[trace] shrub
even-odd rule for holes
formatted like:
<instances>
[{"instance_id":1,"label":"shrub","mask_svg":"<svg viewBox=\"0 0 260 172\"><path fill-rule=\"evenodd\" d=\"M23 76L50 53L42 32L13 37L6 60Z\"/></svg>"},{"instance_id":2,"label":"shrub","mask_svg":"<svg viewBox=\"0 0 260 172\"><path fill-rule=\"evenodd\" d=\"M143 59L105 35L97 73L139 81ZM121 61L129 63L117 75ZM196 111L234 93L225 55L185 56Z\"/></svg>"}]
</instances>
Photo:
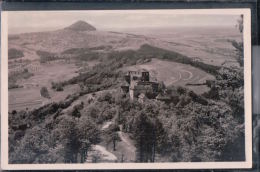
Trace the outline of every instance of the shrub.
<instances>
[{"instance_id":1,"label":"shrub","mask_svg":"<svg viewBox=\"0 0 260 172\"><path fill-rule=\"evenodd\" d=\"M56 83L52 82L51 85L52 85L52 89L54 89L56 91L64 91L63 86L63 84L61 83Z\"/></svg>"},{"instance_id":2,"label":"shrub","mask_svg":"<svg viewBox=\"0 0 260 172\"><path fill-rule=\"evenodd\" d=\"M9 59L15 59L24 57L23 51L13 48L10 48L8 51L8 55Z\"/></svg>"},{"instance_id":3,"label":"shrub","mask_svg":"<svg viewBox=\"0 0 260 172\"><path fill-rule=\"evenodd\" d=\"M177 88L177 92L181 95L186 94L187 90L187 89L180 86L178 87Z\"/></svg>"},{"instance_id":4,"label":"shrub","mask_svg":"<svg viewBox=\"0 0 260 172\"><path fill-rule=\"evenodd\" d=\"M112 94L110 92L106 92L102 94L98 99L99 102L108 101L106 102L112 103Z\"/></svg>"},{"instance_id":5,"label":"shrub","mask_svg":"<svg viewBox=\"0 0 260 172\"><path fill-rule=\"evenodd\" d=\"M40 91L41 96L49 99L50 97L48 90L46 87L42 87Z\"/></svg>"},{"instance_id":6,"label":"shrub","mask_svg":"<svg viewBox=\"0 0 260 172\"><path fill-rule=\"evenodd\" d=\"M52 53L44 51L39 50L35 52L37 53L36 54L40 57L40 63L45 63L49 61L53 61L53 60L57 59L57 58L54 53Z\"/></svg>"}]
</instances>

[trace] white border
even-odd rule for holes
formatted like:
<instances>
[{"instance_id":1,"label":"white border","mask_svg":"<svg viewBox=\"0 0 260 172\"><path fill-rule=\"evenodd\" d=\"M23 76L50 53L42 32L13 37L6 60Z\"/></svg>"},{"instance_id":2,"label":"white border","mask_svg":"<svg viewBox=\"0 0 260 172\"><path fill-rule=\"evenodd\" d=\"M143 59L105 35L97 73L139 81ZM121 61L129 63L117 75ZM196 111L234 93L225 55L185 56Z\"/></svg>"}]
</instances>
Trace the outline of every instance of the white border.
<instances>
[{"instance_id":1,"label":"white border","mask_svg":"<svg viewBox=\"0 0 260 172\"><path fill-rule=\"evenodd\" d=\"M162 13L171 11L174 14L212 14L225 15L229 14L238 15L243 14L244 18L244 30L243 35L244 41L244 74L245 92L244 90L245 98L245 139L246 161L240 162L189 162L157 163L112 163L66 164L8 164L8 54L7 56L8 48L8 12L6 11L2 12L2 16L1 25L2 29L1 36L2 45L1 60L1 127L1 168L5 170L24 170L55 169L59 170L66 169L137 169L213 169L252 168L252 102L251 67L251 10L247 7L242 9L189 9L185 10L181 9L175 10L138 10L146 13ZM137 10L127 10L128 14ZM61 12L78 12L76 11L58 11ZM106 10L111 12L120 10ZM53 11L44 11L47 13ZM29 12L35 12L34 10Z\"/></svg>"}]
</instances>

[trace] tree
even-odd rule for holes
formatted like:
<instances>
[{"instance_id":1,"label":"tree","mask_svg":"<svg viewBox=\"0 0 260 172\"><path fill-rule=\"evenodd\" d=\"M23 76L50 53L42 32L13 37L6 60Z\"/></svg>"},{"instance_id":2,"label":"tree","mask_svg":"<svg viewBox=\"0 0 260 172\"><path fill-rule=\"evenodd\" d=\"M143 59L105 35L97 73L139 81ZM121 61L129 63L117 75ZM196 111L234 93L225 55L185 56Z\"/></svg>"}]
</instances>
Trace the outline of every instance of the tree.
<instances>
[{"instance_id":1,"label":"tree","mask_svg":"<svg viewBox=\"0 0 260 172\"><path fill-rule=\"evenodd\" d=\"M53 82L50 84L52 85L52 89L56 90L57 91L63 91L64 89L63 88L63 84L60 82L57 83Z\"/></svg>"},{"instance_id":2,"label":"tree","mask_svg":"<svg viewBox=\"0 0 260 172\"><path fill-rule=\"evenodd\" d=\"M58 127L59 127L59 131L61 138L61 140L64 146L64 162L67 163L75 163L79 162L83 163L86 161L88 155L88 151L93 143L94 144L95 144L99 142L99 135L100 133L98 129L96 128L95 124L91 122L88 118L83 118L81 119L78 124L75 119L68 116L61 121ZM78 162L78 154L80 158Z\"/></svg>"},{"instance_id":3,"label":"tree","mask_svg":"<svg viewBox=\"0 0 260 172\"><path fill-rule=\"evenodd\" d=\"M185 94L187 91L187 89L180 86L177 87L177 92L181 95Z\"/></svg>"},{"instance_id":4,"label":"tree","mask_svg":"<svg viewBox=\"0 0 260 172\"><path fill-rule=\"evenodd\" d=\"M237 26L241 34L243 31L243 15L240 15L240 18L236 21L238 22Z\"/></svg>"},{"instance_id":5,"label":"tree","mask_svg":"<svg viewBox=\"0 0 260 172\"><path fill-rule=\"evenodd\" d=\"M123 163L125 161L124 156L124 154L121 154L121 163Z\"/></svg>"},{"instance_id":6,"label":"tree","mask_svg":"<svg viewBox=\"0 0 260 172\"><path fill-rule=\"evenodd\" d=\"M27 131L27 132L23 138L18 142L20 143L16 145L14 150L10 152L9 150L10 156L9 161L12 163L36 163L44 161L47 162L51 163L55 163L55 160L54 155L48 154L49 148L50 150L49 139L49 135L48 135L46 130L37 126ZM41 156L42 158L40 159L37 157Z\"/></svg>"},{"instance_id":7,"label":"tree","mask_svg":"<svg viewBox=\"0 0 260 172\"><path fill-rule=\"evenodd\" d=\"M116 151L116 142L121 140L120 139L120 138L117 132L113 132L112 136L113 146L113 151Z\"/></svg>"},{"instance_id":8,"label":"tree","mask_svg":"<svg viewBox=\"0 0 260 172\"><path fill-rule=\"evenodd\" d=\"M95 144L99 142L100 138L100 132L97 128L95 124L88 118L86 117L82 117L82 121L81 119L78 125L79 131L79 139L81 143L80 146L79 150L80 154L80 162L83 163L85 162L88 156L88 152L91 147L92 144Z\"/></svg>"},{"instance_id":9,"label":"tree","mask_svg":"<svg viewBox=\"0 0 260 172\"><path fill-rule=\"evenodd\" d=\"M72 112L72 114L71 115L77 118L80 118L81 117L80 108L81 107L75 106L74 105Z\"/></svg>"},{"instance_id":10,"label":"tree","mask_svg":"<svg viewBox=\"0 0 260 172\"><path fill-rule=\"evenodd\" d=\"M159 82L158 88L159 92L163 92L166 88L166 87L163 81Z\"/></svg>"},{"instance_id":11,"label":"tree","mask_svg":"<svg viewBox=\"0 0 260 172\"><path fill-rule=\"evenodd\" d=\"M50 96L47 88L46 87L42 87L40 91L41 96L46 98L50 99Z\"/></svg>"},{"instance_id":12,"label":"tree","mask_svg":"<svg viewBox=\"0 0 260 172\"><path fill-rule=\"evenodd\" d=\"M54 53L49 52L45 51L37 50L36 53L40 58L40 63L44 63L57 59L57 58Z\"/></svg>"},{"instance_id":13,"label":"tree","mask_svg":"<svg viewBox=\"0 0 260 172\"><path fill-rule=\"evenodd\" d=\"M119 130L120 132L120 130L119 126L115 124L111 124L108 128L106 132L105 130L107 143L107 147L108 145L108 144L112 142L113 146L113 150L116 151L116 143L121 140L120 139L118 132Z\"/></svg>"},{"instance_id":14,"label":"tree","mask_svg":"<svg viewBox=\"0 0 260 172\"><path fill-rule=\"evenodd\" d=\"M155 153L156 141L156 129L146 114L147 113L141 112L137 117L134 130L134 134L136 142L136 161L139 162L154 162Z\"/></svg>"},{"instance_id":15,"label":"tree","mask_svg":"<svg viewBox=\"0 0 260 172\"><path fill-rule=\"evenodd\" d=\"M92 157L92 163L98 163L96 162L100 161L101 157L101 154L99 153L95 153L97 154L94 154L90 157Z\"/></svg>"},{"instance_id":16,"label":"tree","mask_svg":"<svg viewBox=\"0 0 260 172\"><path fill-rule=\"evenodd\" d=\"M219 95L219 89L215 86L211 86L210 90L206 93L203 94L204 97L211 99L219 100L220 96Z\"/></svg>"},{"instance_id":17,"label":"tree","mask_svg":"<svg viewBox=\"0 0 260 172\"><path fill-rule=\"evenodd\" d=\"M236 50L237 54L236 59L241 67L242 67L244 62L243 57L244 57L243 54L244 50L243 49L243 42L238 42L234 40L232 40L230 41L232 45ZM241 15L237 22L237 27L240 33L243 33L243 15Z\"/></svg>"},{"instance_id":18,"label":"tree","mask_svg":"<svg viewBox=\"0 0 260 172\"><path fill-rule=\"evenodd\" d=\"M64 162L67 163L77 163L77 159L79 151L79 149L81 145L80 138L78 137L79 131L76 126L76 124L74 120L72 120L68 121L66 122L68 123L64 124L68 126L66 128L64 125L65 129L63 137L63 142L65 154L64 155Z\"/></svg>"},{"instance_id":19,"label":"tree","mask_svg":"<svg viewBox=\"0 0 260 172\"><path fill-rule=\"evenodd\" d=\"M244 90L243 92L244 88L242 87L238 88L240 89L236 89L233 91L226 92L228 93L228 102L231 107L233 112L232 115L237 119L238 119L239 122L242 123L244 122Z\"/></svg>"},{"instance_id":20,"label":"tree","mask_svg":"<svg viewBox=\"0 0 260 172\"><path fill-rule=\"evenodd\" d=\"M105 92L103 93L99 96L98 101L103 102L104 101L108 101L106 102L112 103L112 94L109 92Z\"/></svg>"},{"instance_id":21,"label":"tree","mask_svg":"<svg viewBox=\"0 0 260 172\"><path fill-rule=\"evenodd\" d=\"M23 51L13 48L9 48L11 49L8 49L8 55L9 59L15 59L24 57L24 55Z\"/></svg>"}]
</instances>

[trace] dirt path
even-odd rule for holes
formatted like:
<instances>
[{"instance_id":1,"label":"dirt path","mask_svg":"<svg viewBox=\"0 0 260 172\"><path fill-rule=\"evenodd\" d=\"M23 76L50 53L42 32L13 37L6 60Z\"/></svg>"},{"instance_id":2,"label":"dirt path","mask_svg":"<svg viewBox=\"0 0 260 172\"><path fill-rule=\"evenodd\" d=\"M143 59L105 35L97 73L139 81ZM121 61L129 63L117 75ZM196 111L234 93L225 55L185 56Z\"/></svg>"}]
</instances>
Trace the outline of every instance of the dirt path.
<instances>
[{"instance_id":1,"label":"dirt path","mask_svg":"<svg viewBox=\"0 0 260 172\"><path fill-rule=\"evenodd\" d=\"M182 78L184 81L189 80L193 77L193 73L187 70L182 69L182 72L186 73L184 72L188 73L189 76L186 78L182 77Z\"/></svg>"},{"instance_id":2,"label":"dirt path","mask_svg":"<svg viewBox=\"0 0 260 172\"><path fill-rule=\"evenodd\" d=\"M117 141L116 144L116 148L117 149L113 150L113 146L112 142L109 146L107 145L106 149L114 154L117 158L118 162L135 162L136 156L136 148L133 141L129 136L128 133L126 133L122 132L122 127L121 125L119 126L121 131L118 131L117 133L120 139L120 141ZM113 120L105 122L100 129L104 131L108 129L108 127L114 123L114 120ZM104 146L106 145L101 144Z\"/></svg>"},{"instance_id":3,"label":"dirt path","mask_svg":"<svg viewBox=\"0 0 260 172\"><path fill-rule=\"evenodd\" d=\"M91 157L97 158L95 157L99 156L99 162L116 162L114 161L121 162L135 162L136 156L136 148L133 141L129 136L128 133L126 133L122 132L122 125L119 125L121 131L117 132L120 139L121 140L116 142L116 148L117 149L113 150L113 144L111 143L108 145L104 142L97 145L94 145L90 154L91 154L88 159L87 162L91 162L92 161ZM115 124L115 119L112 119L112 120L104 122L101 128L102 131L106 131L114 122Z\"/></svg>"},{"instance_id":4,"label":"dirt path","mask_svg":"<svg viewBox=\"0 0 260 172\"><path fill-rule=\"evenodd\" d=\"M95 161L95 158L97 162L114 162L118 159L117 158L113 153L109 152L106 148L101 145L94 145L93 144L92 149L88 154L89 154L88 157L86 161L87 163L91 163Z\"/></svg>"},{"instance_id":5,"label":"dirt path","mask_svg":"<svg viewBox=\"0 0 260 172\"><path fill-rule=\"evenodd\" d=\"M134 162L135 160L136 154L135 156L136 148L133 143L132 141L127 134L121 131L118 132L118 133L121 140L121 141L118 146L120 146L124 153L125 159L125 161L130 162Z\"/></svg>"},{"instance_id":6,"label":"dirt path","mask_svg":"<svg viewBox=\"0 0 260 172\"><path fill-rule=\"evenodd\" d=\"M101 130L105 130L114 122L110 121L109 121L105 122L106 123L102 126Z\"/></svg>"},{"instance_id":7,"label":"dirt path","mask_svg":"<svg viewBox=\"0 0 260 172\"><path fill-rule=\"evenodd\" d=\"M93 149L101 153L103 159L113 161L117 160L117 158L114 154L110 152L104 147L100 145L95 145L94 144Z\"/></svg>"}]
</instances>

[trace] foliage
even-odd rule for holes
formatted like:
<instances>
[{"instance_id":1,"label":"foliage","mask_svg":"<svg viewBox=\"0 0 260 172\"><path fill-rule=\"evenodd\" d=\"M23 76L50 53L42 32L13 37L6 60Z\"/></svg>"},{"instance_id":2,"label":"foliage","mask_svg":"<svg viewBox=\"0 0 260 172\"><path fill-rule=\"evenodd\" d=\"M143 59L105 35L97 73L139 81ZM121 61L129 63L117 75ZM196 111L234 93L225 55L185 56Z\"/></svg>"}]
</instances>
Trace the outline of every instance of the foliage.
<instances>
[{"instance_id":1,"label":"foliage","mask_svg":"<svg viewBox=\"0 0 260 172\"><path fill-rule=\"evenodd\" d=\"M58 127L60 130L55 131L60 133L60 141L62 141L64 146L65 151L64 160L66 162L73 163L78 162L78 153L80 156L80 162L84 163L87 157L87 153L91 145L97 143L99 140L99 132L95 125L87 118L85 118L81 119L79 123L77 124L76 120L72 118L69 117L63 118Z\"/></svg>"},{"instance_id":2,"label":"foliage","mask_svg":"<svg viewBox=\"0 0 260 172\"><path fill-rule=\"evenodd\" d=\"M161 157L166 157L172 161L176 161L180 162L185 161L227 161L234 160L238 161L244 159L243 151L238 151L243 149L244 128L239 119L233 113L234 108L227 102L220 100L207 100L207 103L204 102L204 98L190 91L180 91L180 88L171 88L171 90L178 90L179 101L176 106L174 103L168 104L160 102L147 101L142 104L135 102L130 102L128 98L123 98L118 104L120 105L119 109L121 116L120 124L122 123L124 131L131 133L136 143L137 153L136 162L152 162ZM239 139L239 146L234 141Z\"/></svg>"},{"instance_id":3,"label":"foliage","mask_svg":"<svg viewBox=\"0 0 260 172\"><path fill-rule=\"evenodd\" d=\"M106 92L104 93L100 96L98 98L99 103L100 102L107 101L109 103L113 103L111 102L115 100L112 99L112 94L110 92Z\"/></svg>"},{"instance_id":4,"label":"foliage","mask_svg":"<svg viewBox=\"0 0 260 172\"><path fill-rule=\"evenodd\" d=\"M60 83L56 83L52 82L51 85L52 83L52 87L51 88L57 91L63 91L64 90L62 84Z\"/></svg>"},{"instance_id":5,"label":"foliage","mask_svg":"<svg viewBox=\"0 0 260 172\"><path fill-rule=\"evenodd\" d=\"M120 131L119 126L115 124L111 124L113 125L110 125L105 133L106 137L105 135L107 141L106 143L107 145L112 142L113 144L113 151L116 151L116 144L118 141L122 141L121 140L119 136L118 131Z\"/></svg>"},{"instance_id":6,"label":"foliage","mask_svg":"<svg viewBox=\"0 0 260 172\"><path fill-rule=\"evenodd\" d=\"M8 89L12 89L21 87L23 87L19 85L18 86L17 81L23 79L27 79L33 76L34 74L30 72L29 72L27 68L23 69L22 71L14 72L10 72L8 75Z\"/></svg>"},{"instance_id":7,"label":"foliage","mask_svg":"<svg viewBox=\"0 0 260 172\"><path fill-rule=\"evenodd\" d=\"M50 97L47 87L42 87L40 90L40 92L41 96L46 98L50 99Z\"/></svg>"},{"instance_id":8,"label":"foliage","mask_svg":"<svg viewBox=\"0 0 260 172\"><path fill-rule=\"evenodd\" d=\"M108 102L104 102L100 103L101 102L96 102L88 107L86 111L86 116L87 116L91 117L93 121L98 122L96 123L101 124L106 121L110 120L116 115L117 111L115 107L111 106Z\"/></svg>"},{"instance_id":9,"label":"foliage","mask_svg":"<svg viewBox=\"0 0 260 172\"><path fill-rule=\"evenodd\" d=\"M241 67L245 66L244 65L244 54L243 56L244 51L243 46L243 42L238 42L234 40L229 40L234 48L236 49L236 59L240 66ZM240 33L243 33L243 15L241 15L237 22L237 27Z\"/></svg>"},{"instance_id":10,"label":"foliage","mask_svg":"<svg viewBox=\"0 0 260 172\"><path fill-rule=\"evenodd\" d=\"M28 131L16 147L13 152L9 151L10 155L10 159L11 163L30 163L44 161L46 160L46 164L48 161L49 157L47 156L49 148L48 141L48 136L46 136L46 132L45 130L41 128L36 126ZM42 155L41 159L36 158L40 155Z\"/></svg>"},{"instance_id":11,"label":"foliage","mask_svg":"<svg viewBox=\"0 0 260 172\"><path fill-rule=\"evenodd\" d=\"M10 48L9 50L8 48L8 58L11 59L16 59L24 57L24 54L22 50L19 50L14 48Z\"/></svg>"},{"instance_id":12,"label":"foliage","mask_svg":"<svg viewBox=\"0 0 260 172\"><path fill-rule=\"evenodd\" d=\"M55 54L50 52L38 50L37 49L36 53L40 58L40 63L44 63L55 60L59 57Z\"/></svg>"},{"instance_id":13,"label":"foliage","mask_svg":"<svg viewBox=\"0 0 260 172\"><path fill-rule=\"evenodd\" d=\"M89 53L80 54L75 57L76 60L83 61L87 61L96 60L100 59L100 54L96 52L87 52Z\"/></svg>"},{"instance_id":14,"label":"foliage","mask_svg":"<svg viewBox=\"0 0 260 172\"><path fill-rule=\"evenodd\" d=\"M65 50L60 54L82 54L90 50L87 48L71 48L66 50Z\"/></svg>"},{"instance_id":15,"label":"foliage","mask_svg":"<svg viewBox=\"0 0 260 172\"><path fill-rule=\"evenodd\" d=\"M215 81L209 82L208 83L209 88L210 86L210 90L209 92L205 94L205 97L212 99L218 99L223 102L227 103L232 109L232 115L241 123L245 122L244 121L244 81L243 68L226 68L222 67L219 71Z\"/></svg>"},{"instance_id":16,"label":"foliage","mask_svg":"<svg viewBox=\"0 0 260 172\"><path fill-rule=\"evenodd\" d=\"M48 116L41 125L30 128L26 130L26 131L20 139L15 141L11 139L9 150L10 155L10 159L12 163L52 163L61 162L72 163L79 162L84 163L87 157L87 153L91 145L99 142L99 131L94 123L88 118L82 118L79 122L73 117L64 115L54 120ZM10 140L12 137L12 131L9 131L11 135ZM54 125L55 123L55 127L49 127ZM45 128L43 124L46 124ZM13 133L17 133L18 131Z\"/></svg>"},{"instance_id":17,"label":"foliage","mask_svg":"<svg viewBox=\"0 0 260 172\"><path fill-rule=\"evenodd\" d=\"M162 125L158 119L148 115L153 112L147 112L148 110L147 108L146 111L141 111L141 112L137 114L134 125L133 130L133 134L136 141L137 152L136 159L137 162L155 162L155 157L156 153L160 151L163 144L165 140L165 133L162 127Z\"/></svg>"}]
</instances>

